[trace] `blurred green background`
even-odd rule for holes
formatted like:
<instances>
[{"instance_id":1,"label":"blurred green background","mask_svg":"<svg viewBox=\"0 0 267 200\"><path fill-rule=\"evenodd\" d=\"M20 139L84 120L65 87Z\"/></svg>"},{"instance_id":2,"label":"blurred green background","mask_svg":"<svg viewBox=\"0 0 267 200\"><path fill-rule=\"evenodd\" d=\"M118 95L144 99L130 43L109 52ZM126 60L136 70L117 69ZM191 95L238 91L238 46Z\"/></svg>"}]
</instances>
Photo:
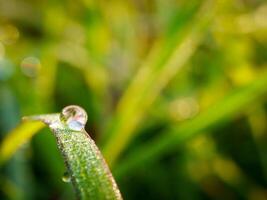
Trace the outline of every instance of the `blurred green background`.
<instances>
[{"instance_id":1,"label":"blurred green background","mask_svg":"<svg viewBox=\"0 0 267 200\"><path fill-rule=\"evenodd\" d=\"M74 104L82 106L88 113L88 123L86 129L98 145L110 166L125 199L239 199L262 200L267 199L267 29L267 2L263 0L109 0L0 0L0 141L18 125L22 116L37 114L59 112L64 106ZM71 185L61 180L65 168L54 138L47 128L36 135L9 160L0 167L0 199L28 200L35 199L75 199Z\"/></svg>"}]
</instances>

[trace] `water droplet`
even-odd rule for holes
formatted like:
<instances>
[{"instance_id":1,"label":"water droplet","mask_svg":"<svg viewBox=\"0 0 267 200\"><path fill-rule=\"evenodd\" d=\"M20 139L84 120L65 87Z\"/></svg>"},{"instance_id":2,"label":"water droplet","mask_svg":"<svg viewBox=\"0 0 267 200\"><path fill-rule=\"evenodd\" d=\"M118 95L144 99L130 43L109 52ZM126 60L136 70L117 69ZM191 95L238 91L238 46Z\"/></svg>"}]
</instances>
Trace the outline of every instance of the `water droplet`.
<instances>
[{"instance_id":1,"label":"water droplet","mask_svg":"<svg viewBox=\"0 0 267 200\"><path fill-rule=\"evenodd\" d=\"M170 107L169 108L171 117L175 119L176 120L180 121L192 118L193 117L197 114L199 110L199 106L197 100L192 97L182 97L184 98L180 98L170 103Z\"/></svg>"},{"instance_id":2,"label":"water droplet","mask_svg":"<svg viewBox=\"0 0 267 200\"><path fill-rule=\"evenodd\" d=\"M67 126L71 129L76 131L80 131L80 130L84 129L85 125L87 121L87 115L84 109L78 106L72 105L70 106L68 106L63 109L60 115L60 119L63 123L67 124Z\"/></svg>"},{"instance_id":3,"label":"water droplet","mask_svg":"<svg viewBox=\"0 0 267 200\"><path fill-rule=\"evenodd\" d=\"M68 172L67 171L65 172L64 173L62 177L62 181L68 183L71 181L71 178Z\"/></svg>"},{"instance_id":4,"label":"water droplet","mask_svg":"<svg viewBox=\"0 0 267 200\"><path fill-rule=\"evenodd\" d=\"M29 77L35 77L38 73L41 67L41 64L38 58L34 57L26 57L26 59L25 57L21 63L21 69L24 74Z\"/></svg>"}]
</instances>

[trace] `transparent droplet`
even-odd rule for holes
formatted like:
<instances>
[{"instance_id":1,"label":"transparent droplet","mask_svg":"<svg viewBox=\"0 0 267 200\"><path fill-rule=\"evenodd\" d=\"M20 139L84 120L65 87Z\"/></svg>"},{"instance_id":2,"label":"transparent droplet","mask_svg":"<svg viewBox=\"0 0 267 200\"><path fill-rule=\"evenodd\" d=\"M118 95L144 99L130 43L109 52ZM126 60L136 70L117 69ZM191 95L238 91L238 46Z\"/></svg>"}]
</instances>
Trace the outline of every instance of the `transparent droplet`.
<instances>
[{"instance_id":1,"label":"transparent droplet","mask_svg":"<svg viewBox=\"0 0 267 200\"><path fill-rule=\"evenodd\" d=\"M26 57L26 59L25 57L21 63L21 69L23 73L24 74L29 77L35 77L38 73L41 67L41 64L39 59L35 57Z\"/></svg>"},{"instance_id":2,"label":"transparent droplet","mask_svg":"<svg viewBox=\"0 0 267 200\"><path fill-rule=\"evenodd\" d=\"M197 100L192 97L182 97L184 98L180 98L170 103L170 105L169 109L171 117L175 119L176 120L180 121L194 117L199 111L199 106Z\"/></svg>"},{"instance_id":3,"label":"transparent droplet","mask_svg":"<svg viewBox=\"0 0 267 200\"><path fill-rule=\"evenodd\" d=\"M62 181L68 183L71 181L71 178L68 172L67 171L65 172L64 173L62 177Z\"/></svg>"},{"instance_id":4,"label":"transparent droplet","mask_svg":"<svg viewBox=\"0 0 267 200\"><path fill-rule=\"evenodd\" d=\"M69 106L68 106L63 109L60 115L60 118L61 122L65 123L69 128L76 131L80 131L80 130L84 129L85 125L87 121L87 115L85 111L81 107L73 105Z\"/></svg>"}]
</instances>

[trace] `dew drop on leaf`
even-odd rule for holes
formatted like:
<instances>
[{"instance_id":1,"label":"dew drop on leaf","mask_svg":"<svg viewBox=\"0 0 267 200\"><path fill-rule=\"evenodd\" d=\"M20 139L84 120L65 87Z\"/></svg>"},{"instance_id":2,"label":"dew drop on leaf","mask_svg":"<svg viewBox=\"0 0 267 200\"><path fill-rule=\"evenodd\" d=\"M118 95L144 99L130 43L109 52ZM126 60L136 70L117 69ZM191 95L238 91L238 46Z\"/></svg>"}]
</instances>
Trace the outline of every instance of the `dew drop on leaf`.
<instances>
[{"instance_id":1,"label":"dew drop on leaf","mask_svg":"<svg viewBox=\"0 0 267 200\"><path fill-rule=\"evenodd\" d=\"M65 172L64 173L62 177L62 181L68 183L71 181L71 178L68 172L67 171Z\"/></svg>"},{"instance_id":2,"label":"dew drop on leaf","mask_svg":"<svg viewBox=\"0 0 267 200\"><path fill-rule=\"evenodd\" d=\"M80 107L75 105L70 105L72 106L68 106L63 109L60 115L60 118L61 122L66 124L71 130L80 131L84 128L87 121L87 115L85 111L85 110Z\"/></svg>"}]
</instances>

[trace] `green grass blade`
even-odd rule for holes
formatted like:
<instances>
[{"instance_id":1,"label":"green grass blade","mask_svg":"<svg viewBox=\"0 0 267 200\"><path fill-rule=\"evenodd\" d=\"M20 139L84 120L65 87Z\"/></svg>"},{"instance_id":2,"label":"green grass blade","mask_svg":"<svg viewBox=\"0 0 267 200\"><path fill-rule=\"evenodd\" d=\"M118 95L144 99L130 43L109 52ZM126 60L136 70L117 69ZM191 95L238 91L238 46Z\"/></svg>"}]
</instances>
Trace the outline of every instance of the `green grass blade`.
<instances>
[{"instance_id":1,"label":"green grass blade","mask_svg":"<svg viewBox=\"0 0 267 200\"><path fill-rule=\"evenodd\" d=\"M216 10L217 2L206 1L194 17L196 18L188 25L186 25L181 34L173 34L174 36L165 41L161 41L155 45L144 64L140 69L127 90L126 91L119 103L117 111L111 125L107 131L107 134L109 138L104 141L103 149L103 153L107 159L108 163L111 165L115 162L119 155L127 145L132 137L137 126L144 116L148 108L152 105L154 101L168 83L190 58L192 56L201 40L202 36L206 32L208 25L213 17Z\"/></svg>"},{"instance_id":2,"label":"green grass blade","mask_svg":"<svg viewBox=\"0 0 267 200\"><path fill-rule=\"evenodd\" d=\"M119 177L123 176L136 168L141 165L149 161L156 160L169 151L170 151L202 131L218 123L233 117L250 103L252 102L267 92L267 74L257 80L253 81L251 84L244 87L236 90L216 104L195 118L180 125L175 127L171 128L165 132L155 139L138 148L128 155L126 159L121 162L116 168L115 174Z\"/></svg>"},{"instance_id":3,"label":"green grass blade","mask_svg":"<svg viewBox=\"0 0 267 200\"><path fill-rule=\"evenodd\" d=\"M122 198L120 193L109 169L95 143L84 129L84 126L87 120L87 114L83 109L77 106L69 106L64 108L61 114L57 114L43 115L28 117L28 120L38 120L42 121L48 125L54 134L56 138L58 146L62 154L72 182L79 198L80 199L103 200L118 200Z\"/></svg>"},{"instance_id":4,"label":"green grass blade","mask_svg":"<svg viewBox=\"0 0 267 200\"><path fill-rule=\"evenodd\" d=\"M26 121L28 122L23 122L16 128L8 134L1 144L0 149L0 165L4 164L7 160L11 158L14 153L24 144L31 139L31 137L44 127L44 124L40 122L34 121Z\"/></svg>"}]
</instances>

